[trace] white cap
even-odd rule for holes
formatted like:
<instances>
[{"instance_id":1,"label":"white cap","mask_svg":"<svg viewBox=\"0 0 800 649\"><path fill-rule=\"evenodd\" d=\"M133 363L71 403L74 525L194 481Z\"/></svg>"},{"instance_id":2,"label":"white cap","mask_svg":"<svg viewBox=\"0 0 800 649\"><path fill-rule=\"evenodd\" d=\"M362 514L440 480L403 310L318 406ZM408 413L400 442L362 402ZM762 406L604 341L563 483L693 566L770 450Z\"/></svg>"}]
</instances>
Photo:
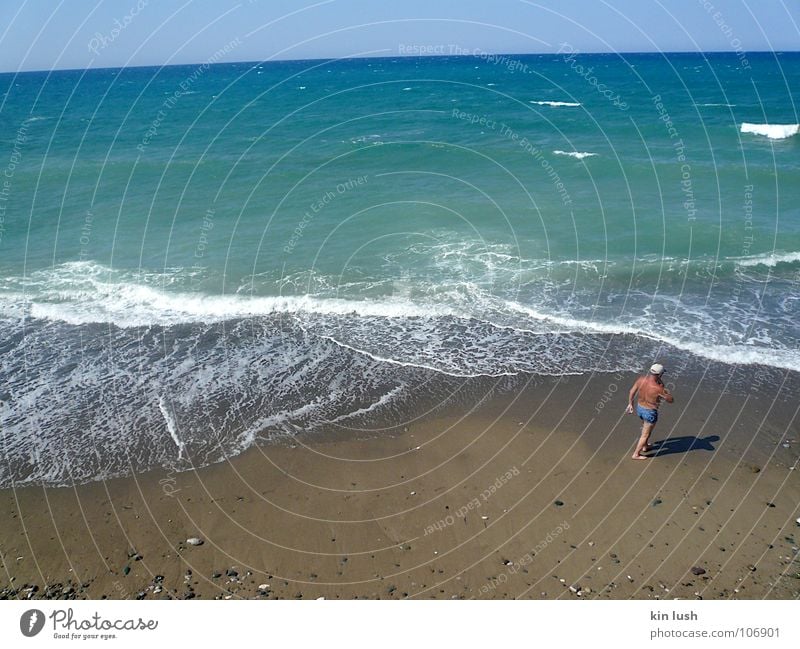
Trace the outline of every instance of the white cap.
<instances>
[{"instance_id":1,"label":"white cap","mask_svg":"<svg viewBox=\"0 0 800 649\"><path fill-rule=\"evenodd\" d=\"M649 372L650 370L650 374L656 375L660 375L664 373L665 370L663 365L658 363L651 365Z\"/></svg>"}]
</instances>

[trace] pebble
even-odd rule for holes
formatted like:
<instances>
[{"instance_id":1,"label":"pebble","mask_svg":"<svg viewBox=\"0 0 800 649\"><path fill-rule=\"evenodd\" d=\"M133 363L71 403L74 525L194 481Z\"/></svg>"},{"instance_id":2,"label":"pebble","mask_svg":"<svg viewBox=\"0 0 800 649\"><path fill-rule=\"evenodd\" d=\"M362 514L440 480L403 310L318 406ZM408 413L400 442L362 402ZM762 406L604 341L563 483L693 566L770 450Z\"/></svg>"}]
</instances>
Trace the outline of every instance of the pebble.
<instances>
[{"instance_id":1,"label":"pebble","mask_svg":"<svg viewBox=\"0 0 800 649\"><path fill-rule=\"evenodd\" d=\"M198 546L203 545L204 541L202 539L195 537L191 537L186 540L186 543L193 546Z\"/></svg>"},{"instance_id":2,"label":"pebble","mask_svg":"<svg viewBox=\"0 0 800 649\"><path fill-rule=\"evenodd\" d=\"M265 583L258 586L259 591L260 590L268 590L270 587L270 585Z\"/></svg>"},{"instance_id":3,"label":"pebble","mask_svg":"<svg viewBox=\"0 0 800 649\"><path fill-rule=\"evenodd\" d=\"M555 506L560 507L564 505L563 501L559 500L554 501L554 503Z\"/></svg>"},{"instance_id":4,"label":"pebble","mask_svg":"<svg viewBox=\"0 0 800 649\"><path fill-rule=\"evenodd\" d=\"M706 574L706 570L700 567L694 566L696 567L692 567L691 571L693 575L698 576L705 574Z\"/></svg>"}]
</instances>

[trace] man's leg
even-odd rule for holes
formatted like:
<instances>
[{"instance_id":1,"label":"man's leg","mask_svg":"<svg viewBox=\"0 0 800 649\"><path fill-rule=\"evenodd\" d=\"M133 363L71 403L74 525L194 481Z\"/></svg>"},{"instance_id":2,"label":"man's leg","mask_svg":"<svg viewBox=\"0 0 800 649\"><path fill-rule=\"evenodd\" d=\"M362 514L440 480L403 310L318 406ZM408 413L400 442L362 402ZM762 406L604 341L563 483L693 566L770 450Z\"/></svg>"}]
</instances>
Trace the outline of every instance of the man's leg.
<instances>
[{"instance_id":1,"label":"man's leg","mask_svg":"<svg viewBox=\"0 0 800 649\"><path fill-rule=\"evenodd\" d=\"M636 448L632 456L633 459L643 460L644 459L650 459L646 456L642 455L643 452L646 452L645 449L650 450L646 447L649 440L650 435L655 425L655 423L643 422L642 431L640 438L637 443Z\"/></svg>"}]
</instances>

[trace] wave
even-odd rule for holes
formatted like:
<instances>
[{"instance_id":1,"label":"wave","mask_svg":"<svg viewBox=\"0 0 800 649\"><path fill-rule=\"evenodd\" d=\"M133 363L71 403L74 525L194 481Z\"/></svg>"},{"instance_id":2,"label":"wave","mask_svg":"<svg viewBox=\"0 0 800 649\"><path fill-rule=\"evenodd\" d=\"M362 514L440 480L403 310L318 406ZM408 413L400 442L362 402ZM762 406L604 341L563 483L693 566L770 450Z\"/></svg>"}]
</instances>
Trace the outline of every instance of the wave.
<instances>
[{"instance_id":1,"label":"wave","mask_svg":"<svg viewBox=\"0 0 800 649\"><path fill-rule=\"evenodd\" d=\"M417 317L455 314L450 307L422 306L409 301L395 301L391 302L317 297L309 295L291 296L249 296L244 294L212 295L165 290L165 285L178 284L176 274L131 274L107 268L92 261L67 262L51 270L34 272L29 278L8 278L0 282L0 315L17 318L31 317L77 325L96 323L110 323L122 328L158 325L167 326L195 322L210 323L245 317L296 313L396 317Z\"/></svg>"},{"instance_id":2,"label":"wave","mask_svg":"<svg viewBox=\"0 0 800 649\"><path fill-rule=\"evenodd\" d=\"M659 298L628 288L623 311L598 311L593 295L583 302L560 304L543 293L526 293L526 299L494 293L492 287L469 281L462 274L457 281L426 284L409 280L410 290L364 297L361 285L335 287L339 295L349 292L358 297L339 297L326 288L319 294L258 296L243 292L218 296L182 290L180 270L162 274L135 273L113 270L93 262L72 262L25 277L0 280L0 320L17 321L32 319L78 326L110 323L123 330L144 327L223 323L236 320L269 317L289 317L313 334L352 351L366 354L374 361L443 372L454 376L499 375L532 370L546 373L547 363L532 365L517 360L517 353L490 333L478 333L481 327L500 328L509 327L532 334L630 335L662 342L712 360L733 363L759 363L793 369L800 361L797 351L772 344L763 326L751 334L747 328L760 321L761 313L744 310L738 297L731 302L736 314L721 301L715 313L708 305L694 305L683 296L674 299L665 294ZM718 260L735 268L800 262L800 252L786 252ZM530 266L519 275L519 258L504 254L481 259L495 272L514 265L524 287L542 287L541 272L533 272ZM546 274L561 266L571 276L577 268L588 273L607 273L608 260L564 260L542 262L539 266ZM665 262L679 269L686 260L642 259L636 263L661 268ZM432 347L419 341L438 340L442 331L454 331ZM445 340L457 338L464 347L449 350ZM651 322L654 317L660 321L661 334L653 336ZM773 327L784 326L780 318L788 314L775 313ZM377 335L391 341L385 345L373 342ZM462 271L464 259L456 258L453 263ZM728 317L729 325L719 327L720 317ZM180 442L170 430L172 440L180 449ZM411 348L426 347L416 355ZM558 367L557 358L546 361ZM161 414L168 417L165 403Z\"/></svg>"},{"instance_id":3,"label":"wave","mask_svg":"<svg viewBox=\"0 0 800 649\"><path fill-rule=\"evenodd\" d=\"M794 349L774 349L744 345L714 345L659 333L655 333L655 329L621 324L590 321L540 312L520 304L512 305L533 319L554 323L563 327L565 331L617 335L627 335L654 340L690 353L698 357L729 365L750 365L759 364L784 369L796 370L800 361L800 353Z\"/></svg>"},{"instance_id":4,"label":"wave","mask_svg":"<svg viewBox=\"0 0 800 649\"><path fill-rule=\"evenodd\" d=\"M557 155L569 156L575 158L579 160L589 157L597 156L599 154L588 152L583 152L573 151L569 152L560 150L554 150L553 153Z\"/></svg>"},{"instance_id":5,"label":"wave","mask_svg":"<svg viewBox=\"0 0 800 649\"><path fill-rule=\"evenodd\" d=\"M544 105L554 107L579 107L583 104L576 102L550 101L548 100L532 100L528 102L530 103L540 105Z\"/></svg>"},{"instance_id":6,"label":"wave","mask_svg":"<svg viewBox=\"0 0 800 649\"><path fill-rule=\"evenodd\" d=\"M771 139L783 139L791 137L797 134L800 130L800 124L764 124L742 123L741 128L741 133L748 133L766 136Z\"/></svg>"},{"instance_id":7,"label":"wave","mask_svg":"<svg viewBox=\"0 0 800 649\"><path fill-rule=\"evenodd\" d=\"M768 253L746 257L734 258L739 266L746 267L764 266L771 267L775 267L779 264L790 264L800 262L800 252L790 252L780 253L776 252Z\"/></svg>"}]
</instances>

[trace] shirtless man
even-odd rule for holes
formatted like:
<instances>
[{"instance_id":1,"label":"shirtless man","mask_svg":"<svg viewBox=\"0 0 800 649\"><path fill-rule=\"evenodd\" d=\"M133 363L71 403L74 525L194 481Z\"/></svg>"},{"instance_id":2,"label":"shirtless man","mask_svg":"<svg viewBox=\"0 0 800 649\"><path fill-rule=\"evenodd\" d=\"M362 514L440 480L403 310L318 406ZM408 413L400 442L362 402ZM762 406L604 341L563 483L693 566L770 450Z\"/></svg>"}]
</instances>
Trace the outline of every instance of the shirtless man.
<instances>
[{"instance_id":1,"label":"shirtless man","mask_svg":"<svg viewBox=\"0 0 800 649\"><path fill-rule=\"evenodd\" d=\"M664 386L661 379L665 370L663 365L656 363L649 369L649 374L638 378L629 392L629 402L626 410L627 414L634 414L634 398L638 391L638 402L636 406L636 412L643 422L641 436L631 458L638 460L650 459L642 454L652 450L648 445L650 435L657 421L659 404L662 399L669 403L673 403L674 399Z\"/></svg>"}]
</instances>

